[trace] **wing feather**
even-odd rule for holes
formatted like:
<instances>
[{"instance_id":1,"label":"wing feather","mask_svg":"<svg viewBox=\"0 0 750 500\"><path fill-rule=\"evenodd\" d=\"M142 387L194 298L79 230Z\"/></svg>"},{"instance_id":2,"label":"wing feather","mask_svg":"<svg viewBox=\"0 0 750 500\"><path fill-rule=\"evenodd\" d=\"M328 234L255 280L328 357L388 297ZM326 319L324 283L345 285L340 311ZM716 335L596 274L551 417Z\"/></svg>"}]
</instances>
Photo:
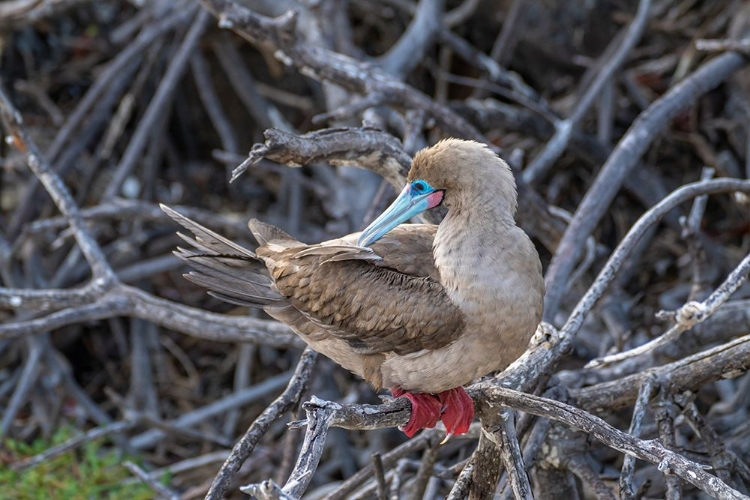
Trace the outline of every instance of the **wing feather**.
<instances>
[{"instance_id":1,"label":"wing feather","mask_svg":"<svg viewBox=\"0 0 750 500\"><path fill-rule=\"evenodd\" d=\"M334 336L348 341L354 351L363 354L392 352L404 354L426 349L437 349L453 342L463 332L464 320L462 312L451 301L442 285L433 276L437 274L432 260L431 242L426 246L422 238L419 245L422 250L429 248L429 265L423 265L417 270L413 262L427 259L412 256L411 265L403 258L395 263L402 268L413 267L422 275L410 275L385 265L386 257L373 261L362 258L363 252L354 247L354 251L337 253L333 260L327 250L310 248L297 252L291 250L273 254L262 246L257 252L268 262L280 293L297 309L311 321ZM402 251L409 252L402 240Z\"/></svg>"}]
</instances>

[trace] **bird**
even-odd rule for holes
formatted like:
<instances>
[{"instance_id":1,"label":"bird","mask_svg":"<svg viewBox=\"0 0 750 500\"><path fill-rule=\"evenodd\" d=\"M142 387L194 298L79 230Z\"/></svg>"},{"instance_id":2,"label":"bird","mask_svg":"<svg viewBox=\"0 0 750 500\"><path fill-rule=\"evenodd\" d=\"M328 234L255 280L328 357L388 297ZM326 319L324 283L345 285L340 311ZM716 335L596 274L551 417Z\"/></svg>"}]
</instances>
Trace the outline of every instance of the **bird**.
<instances>
[{"instance_id":1,"label":"bird","mask_svg":"<svg viewBox=\"0 0 750 500\"><path fill-rule=\"evenodd\" d=\"M410 421L400 429L409 437L442 421L449 437L467 432L474 417L474 403L463 387L484 375L503 370L523 353L542 318L544 289L541 261L529 236L516 225L517 195L514 176L508 165L487 146L478 142L449 138L414 154L405 186L393 203L362 232L311 245L301 243L280 229L255 219L247 223L259 246L253 251L237 244L162 205L164 211L194 236L180 235L192 248L177 248L175 254L193 268L185 278L209 290L211 295L238 305L260 307L272 317L288 325L309 346L370 383L377 390L388 387L394 397L406 397L411 403ZM447 212L440 224L404 224L418 215L441 205Z\"/></svg>"}]
</instances>

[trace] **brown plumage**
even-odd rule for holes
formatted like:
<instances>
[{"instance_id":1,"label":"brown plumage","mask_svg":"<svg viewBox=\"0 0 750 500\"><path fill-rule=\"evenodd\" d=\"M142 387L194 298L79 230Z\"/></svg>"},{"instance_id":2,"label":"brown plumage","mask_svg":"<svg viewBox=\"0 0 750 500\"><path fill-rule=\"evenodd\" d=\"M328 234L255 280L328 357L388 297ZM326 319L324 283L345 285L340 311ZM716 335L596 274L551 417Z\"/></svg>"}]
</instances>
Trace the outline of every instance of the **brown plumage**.
<instances>
[{"instance_id":1,"label":"brown plumage","mask_svg":"<svg viewBox=\"0 0 750 500\"><path fill-rule=\"evenodd\" d=\"M235 244L165 207L166 212L195 235L195 240L181 235L194 249L175 252L196 270L185 276L222 299L238 304L260 306L271 316L291 326L311 346L377 387L390 387L411 399L414 413L406 434L434 424L440 413L450 432L465 432L473 414L470 400L460 387L485 374L505 368L524 351L542 316L543 283L538 255L526 234L515 225L516 196L514 179L508 166L485 146L475 142L450 139L416 153L406 187L392 207L362 233L314 245L302 244L277 228L252 219L249 225L260 246L253 252ZM441 203L449 210L440 226L416 224L396 226L406 218ZM358 236L368 248L356 246Z\"/></svg>"}]
</instances>

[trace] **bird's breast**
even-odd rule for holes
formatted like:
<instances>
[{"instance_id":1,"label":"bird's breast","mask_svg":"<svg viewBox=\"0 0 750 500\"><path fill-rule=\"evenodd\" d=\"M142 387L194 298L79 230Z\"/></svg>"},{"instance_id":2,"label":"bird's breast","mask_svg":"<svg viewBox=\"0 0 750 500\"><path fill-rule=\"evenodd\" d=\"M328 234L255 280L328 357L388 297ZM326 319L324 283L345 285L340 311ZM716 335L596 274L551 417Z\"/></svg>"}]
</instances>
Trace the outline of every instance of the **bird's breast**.
<instances>
[{"instance_id":1,"label":"bird's breast","mask_svg":"<svg viewBox=\"0 0 750 500\"><path fill-rule=\"evenodd\" d=\"M435 263L440 275L440 280L449 298L463 314L463 330L453 343L436 350L424 350L402 356L391 355L386 358L382 368L384 385L400 385L405 390L440 392L470 383L474 379L505 368L522 354L541 319L543 299L543 283L539 260L531 241L518 227L506 234L491 233L472 238L465 228L460 234L452 234L450 226L445 232L441 224L434 249Z\"/></svg>"}]
</instances>

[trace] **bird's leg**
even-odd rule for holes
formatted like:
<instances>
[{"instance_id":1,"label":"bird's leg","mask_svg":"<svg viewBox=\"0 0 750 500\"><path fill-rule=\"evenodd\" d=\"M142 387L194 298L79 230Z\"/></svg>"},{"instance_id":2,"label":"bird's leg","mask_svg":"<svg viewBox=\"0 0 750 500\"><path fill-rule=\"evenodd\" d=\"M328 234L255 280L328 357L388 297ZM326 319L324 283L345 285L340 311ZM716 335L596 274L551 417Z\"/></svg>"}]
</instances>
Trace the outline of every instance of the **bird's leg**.
<instances>
[{"instance_id":1,"label":"bird's leg","mask_svg":"<svg viewBox=\"0 0 750 500\"><path fill-rule=\"evenodd\" d=\"M473 401L462 386L443 392L436 395L442 406L442 415L441 419L445 426L449 437L452 435L460 435L467 432L474 417L474 406Z\"/></svg>"},{"instance_id":2,"label":"bird's leg","mask_svg":"<svg viewBox=\"0 0 750 500\"><path fill-rule=\"evenodd\" d=\"M406 397L411 402L412 408L410 420L408 424L400 429L410 438L418 431L425 428L431 428L435 426L440 418L443 404L435 395L424 393L414 393L406 391L397 386L391 389L391 392L394 397Z\"/></svg>"}]
</instances>

